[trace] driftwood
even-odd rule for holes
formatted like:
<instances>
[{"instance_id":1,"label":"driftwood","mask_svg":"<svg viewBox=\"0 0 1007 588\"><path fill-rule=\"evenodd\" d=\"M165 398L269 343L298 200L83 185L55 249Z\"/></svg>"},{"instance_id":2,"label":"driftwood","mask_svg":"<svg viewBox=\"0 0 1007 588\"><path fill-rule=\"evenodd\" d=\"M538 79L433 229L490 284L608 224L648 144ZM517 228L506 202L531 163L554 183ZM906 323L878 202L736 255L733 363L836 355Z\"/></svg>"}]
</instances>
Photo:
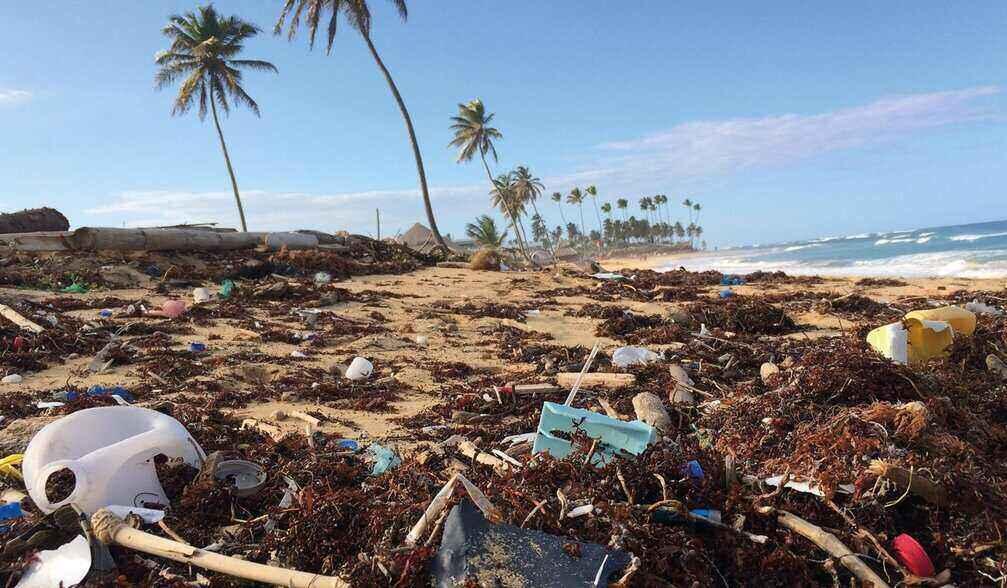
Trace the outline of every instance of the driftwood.
<instances>
[{"instance_id":1,"label":"driftwood","mask_svg":"<svg viewBox=\"0 0 1007 588\"><path fill-rule=\"evenodd\" d=\"M919 473L878 460L873 460L869 467L870 472L895 484L898 489L903 492L907 491L923 499L928 503L939 506L946 502L946 492L944 488L926 477Z\"/></svg>"},{"instance_id":2,"label":"driftwood","mask_svg":"<svg viewBox=\"0 0 1007 588\"><path fill-rule=\"evenodd\" d=\"M268 584L293 588L349 588L350 584L337 577L325 576L255 563L218 554L144 532L126 525L123 520L107 509L101 509L92 516L91 525L97 538L104 544L122 546L153 555L245 579Z\"/></svg>"},{"instance_id":3,"label":"driftwood","mask_svg":"<svg viewBox=\"0 0 1007 588\"><path fill-rule=\"evenodd\" d=\"M36 334L43 332L44 328L37 324L27 319L12 308L4 304L0 304L0 315L15 324L22 329L30 331Z\"/></svg>"},{"instance_id":4,"label":"driftwood","mask_svg":"<svg viewBox=\"0 0 1007 588\"><path fill-rule=\"evenodd\" d=\"M586 388L595 388L618 389L627 387L635 383L635 376L632 374L614 373L588 373L583 375L581 385ZM564 388L572 388L580 374L572 372L565 372L557 374L557 383Z\"/></svg>"},{"instance_id":5,"label":"driftwood","mask_svg":"<svg viewBox=\"0 0 1007 588\"><path fill-rule=\"evenodd\" d=\"M65 231L69 229L69 222L63 214L52 208L45 207L36 209L28 209L13 213L0 213L0 233L14 234L47 231Z\"/></svg>"},{"instance_id":6,"label":"driftwood","mask_svg":"<svg viewBox=\"0 0 1007 588\"><path fill-rule=\"evenodd\" d=\"M769 507L763 507L759 509L760 514L775 515L779 523L810 540L837 560L859 579L861 583L876 588L889 588L889 585L868 566L835 535L789 512Z\"/></svg>"},{"instance_id":7,"label":"driftwood","mask_svg":"<svg viewBox=\"0 0 1007 588\"><path fill-rule=\"evenodd\" d=\"M642 421L653 427L662 433L666 433L672 430L672 423L669 415L662 402L658 397L650 393L644 392L638 394L631 400L638 420Z\"/></svg>"},{"instance_id":8,"label":"driftwood","mask_svg":"<svg viewBox=\"0 0 1007 588\"><path fill-rule=\"evenodd\" d=\"M478 463L490 466L498 470L506 470L510 467L506 462L491 454L480 451L476 445L464 437L456 435L442 442L446 446L455 446L461 454Z\"/></svg>"},{"instance_id":9,"label":"driftwood","mask_svg":"<svg viewBox=\"0 0 1007 588\"><path fill-rule=\"evenodd\" d=\"M319 243L315 235L289 232L231 232L192 228L186 229L133 229L84 227L71 232L60 232L17 234L0 234L0 240L12 249L30 251L218 251L245 249L264 246L272 250L286 249L307 249L317 247Z\"/></svg>"}]
</instances>

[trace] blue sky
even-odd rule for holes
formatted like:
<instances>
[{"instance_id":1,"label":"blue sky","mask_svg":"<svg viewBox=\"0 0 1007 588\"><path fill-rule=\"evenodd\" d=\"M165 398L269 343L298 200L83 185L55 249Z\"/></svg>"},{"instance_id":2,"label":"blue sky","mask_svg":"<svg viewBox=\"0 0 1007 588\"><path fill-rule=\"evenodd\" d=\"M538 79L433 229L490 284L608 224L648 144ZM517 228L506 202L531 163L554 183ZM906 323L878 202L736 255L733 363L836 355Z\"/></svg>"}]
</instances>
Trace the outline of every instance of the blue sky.
<instances>
[{"instance_id":1,"label":"blue sky","mask_svg":"<svg viewBox=\"0 0 1007 588\"><path fill-rule=\"evenodd\" d=\"M383 1L375 3L374 41L395 77L414 118L442 231L460 234L465 223L489 209L485 179L477 165L456 165L448 124L458 102L481 97L504 134L499 170L525 163L546 180L547 193L595 183L602 201L665 193L676 203L687 196L704 204L702 223L711 244L739 244L1007 218L1007 36L1007 3L1001 1L888 3L870 2L679 3L650 1L622 3L564 0L518 3L463 0L412 1L409 21L401 24ZM52 204L67 213L73 225L127 226L208 221L238 224L224 164L210 121L170 116L171 91L155 92L153 55L167 44L159 31L168 14L194 9L195 2L44 0L31 4L3 2L0 80L0 211ZM238 110L222 121L252 229L300 227L373 233L374 208L381 207L386 234L423 219L414 166L403 123L390 94L358 34L344 27L331 54L270 35L280 1L216 1L219 12L238 14L267 30L247 46L246 56L275 62L280 75L248 73L245 87L261 105L262 118ZM552 202L541 205L552 225L560 220Z\"/></svg>"}]
</instances>

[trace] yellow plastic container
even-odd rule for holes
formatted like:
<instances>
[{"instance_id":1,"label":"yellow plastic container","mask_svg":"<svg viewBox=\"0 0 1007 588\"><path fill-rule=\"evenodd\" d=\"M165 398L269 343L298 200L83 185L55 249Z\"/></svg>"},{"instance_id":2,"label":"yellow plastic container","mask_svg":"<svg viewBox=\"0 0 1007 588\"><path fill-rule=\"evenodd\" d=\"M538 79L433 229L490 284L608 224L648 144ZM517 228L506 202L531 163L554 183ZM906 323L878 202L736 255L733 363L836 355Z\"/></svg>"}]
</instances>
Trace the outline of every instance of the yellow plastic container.
<instances>
[{"instance_id":1,"label":"yellow plastic container","mask_svg":"<svg viewBox=\"0 0 1007 588\"><path fill-rule=\"evenodd\" d=\"M884 356L898 363L913 365L921 363L944 354L953 341L955 331L951 323L913 318L908 317L902 321L876 328L868 334L867 341L874 349Z\"/></svg>"},{"instance_id":2,"label":"yellow plastic container","mask_svg":"<svg viewBox=\"0 0 1007 588\"><path fill-rule=\"evenodd\" d=\"M904 318L911 319L918 319L922 321L940 321L949 323L954 329L955 335L961 335L970 336L974 333L976 326L976 317L974 313L957 306L947 306L939 308L913 311L906 314Z\"/></svg>"}]
</instances>

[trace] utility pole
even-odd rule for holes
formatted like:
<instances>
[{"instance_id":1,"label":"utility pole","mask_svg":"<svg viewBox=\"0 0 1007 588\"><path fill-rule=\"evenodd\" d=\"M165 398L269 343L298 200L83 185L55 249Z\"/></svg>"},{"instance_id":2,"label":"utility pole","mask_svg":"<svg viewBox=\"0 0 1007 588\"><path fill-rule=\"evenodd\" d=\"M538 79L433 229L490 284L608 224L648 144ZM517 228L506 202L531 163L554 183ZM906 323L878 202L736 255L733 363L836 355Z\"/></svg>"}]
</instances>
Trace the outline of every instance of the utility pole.
<instances>
[{"instance_id":1,"label":"utility pole","mask_svg":"<svg viewBox=\"0 0 1007 588\"><path fill-rule=\"evenodd\" d=\"M381 230L380 213L380 209L376 209L377 236L377 240L380 241L381 239Z\"/></svg>"}]
</instances>

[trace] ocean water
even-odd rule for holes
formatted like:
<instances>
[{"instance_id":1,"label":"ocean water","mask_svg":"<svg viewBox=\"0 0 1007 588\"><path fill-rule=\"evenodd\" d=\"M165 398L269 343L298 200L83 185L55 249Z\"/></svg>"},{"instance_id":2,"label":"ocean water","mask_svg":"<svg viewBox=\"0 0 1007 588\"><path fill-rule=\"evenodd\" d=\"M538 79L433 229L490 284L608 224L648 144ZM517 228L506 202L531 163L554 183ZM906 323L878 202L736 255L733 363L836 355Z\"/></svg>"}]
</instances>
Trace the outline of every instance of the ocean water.
<instances>
[{"instance_id":1,"label":"ocean water","mask_svg":"<svg viewBox=\"0 0 1007 588\"><path fill-rule=\"evenodd\" d=\"M996 278L1007 277L1007 220L972 224L820 238L806 241L733 248L707 252L672 262L665 269L684 267L691 270L712 269L727 273L745 274L758 270L771 271L781 270L793 275L901 277L945 277Z\"/></svg>"}]
</instances>

